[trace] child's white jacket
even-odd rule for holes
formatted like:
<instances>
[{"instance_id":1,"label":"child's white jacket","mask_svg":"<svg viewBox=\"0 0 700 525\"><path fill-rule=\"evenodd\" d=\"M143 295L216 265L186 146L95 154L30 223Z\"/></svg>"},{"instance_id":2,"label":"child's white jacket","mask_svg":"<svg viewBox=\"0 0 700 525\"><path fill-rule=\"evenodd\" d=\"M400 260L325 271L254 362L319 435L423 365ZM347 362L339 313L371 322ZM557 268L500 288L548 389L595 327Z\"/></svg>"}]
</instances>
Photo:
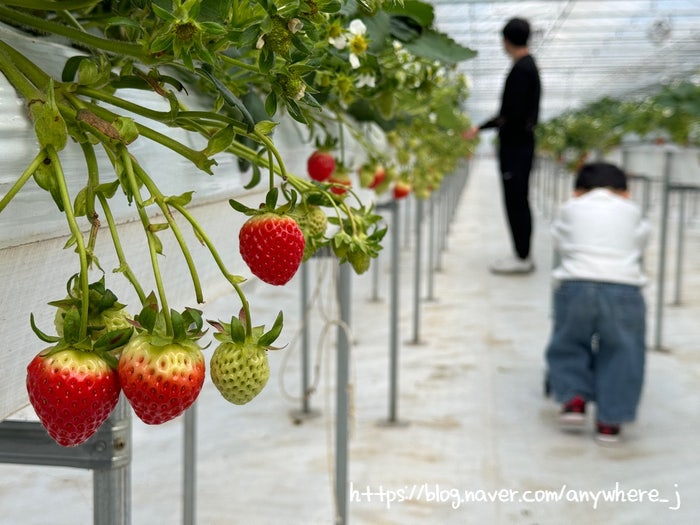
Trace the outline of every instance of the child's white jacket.
<instances>
[{"instance_id":1,"label":"child's white jacket","mask_svg":"<svg viewBox=\"0 0 700 525\"><path fill-rule=\"evenodd\" d=\"M642 267L642 255L650 234L649 222L643 218L640 208L636 203L604 188L596 188L578 197L573 197L562 204L551 228L558 264L553 271L553 277L557 280L587 280L635 285L640 286L647 282Z\"/></svg>"}]
</instances>

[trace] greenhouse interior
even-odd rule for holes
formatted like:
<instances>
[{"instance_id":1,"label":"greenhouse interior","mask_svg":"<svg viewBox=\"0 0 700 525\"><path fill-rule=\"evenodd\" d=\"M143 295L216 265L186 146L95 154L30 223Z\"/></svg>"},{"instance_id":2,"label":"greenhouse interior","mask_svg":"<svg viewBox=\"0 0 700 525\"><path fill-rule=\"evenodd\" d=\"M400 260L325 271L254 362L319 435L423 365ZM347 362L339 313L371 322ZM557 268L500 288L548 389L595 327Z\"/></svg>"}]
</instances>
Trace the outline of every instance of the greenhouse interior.
<instances>
[{"instance_id":1,"label":"greenhouse interior","mask_svg":"<svg viewBox=\"0 0 700 525\"><path fill-rule=\"evenodd\" d=\"M0 356L0 525L288 525L653 524L694 525L700 522L698 379L700 372L700 1L696 0L171 0L0 0L0 262Z\"/></svg>"}]
</instances>

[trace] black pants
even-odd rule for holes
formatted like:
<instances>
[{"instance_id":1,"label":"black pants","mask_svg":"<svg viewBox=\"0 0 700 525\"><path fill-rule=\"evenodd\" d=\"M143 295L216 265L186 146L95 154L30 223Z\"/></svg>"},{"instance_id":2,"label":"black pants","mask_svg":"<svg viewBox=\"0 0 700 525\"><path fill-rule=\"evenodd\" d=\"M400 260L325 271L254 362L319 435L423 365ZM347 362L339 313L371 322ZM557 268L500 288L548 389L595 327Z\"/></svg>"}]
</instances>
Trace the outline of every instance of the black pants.
<instances>
[{"instance_id":1,"label":"black pants","mask_svg":"<svg viewBox=\"0 0 700 525\"><path fill-rule=\"evenodd\" d=\"M529 180L534 158L534 143L527 144L503 145L499 148L499 165L503 187L503 197L514 250L518 257L524 259L529 257L532 232L532 217L529 202Z\"/></svg>"}]
</instances>

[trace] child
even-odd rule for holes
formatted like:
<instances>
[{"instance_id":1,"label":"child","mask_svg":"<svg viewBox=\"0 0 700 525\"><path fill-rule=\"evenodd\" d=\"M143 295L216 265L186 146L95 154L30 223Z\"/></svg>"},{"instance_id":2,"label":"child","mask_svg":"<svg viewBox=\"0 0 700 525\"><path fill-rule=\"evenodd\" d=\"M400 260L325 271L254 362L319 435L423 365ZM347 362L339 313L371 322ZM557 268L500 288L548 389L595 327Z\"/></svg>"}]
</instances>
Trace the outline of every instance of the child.
<instances>
[{"instance_id":1,"label":"child","mask_svg":"<svg viewBox=\"0 0 700 525\"><path fill-rule=\"evenodd\" d=\"M625 173L614 165L605 163L590 163L583 166L577 174L573 197L562 205L552 227L555 252L560 261L552 273L557 285L554 294L554 320L552 334L546 352L549 385L556 400L563 403L560 422L566 429L580 429L585 422L586 401L595 401L597 408L596 439L601 443L618 442L621 424L634 420L641 394L645 363L645 326L646 308L641 289L646 280L641 267L642 253L649 236L649 226L637 205L630 200Z\"/></svg>"}]
</instances>

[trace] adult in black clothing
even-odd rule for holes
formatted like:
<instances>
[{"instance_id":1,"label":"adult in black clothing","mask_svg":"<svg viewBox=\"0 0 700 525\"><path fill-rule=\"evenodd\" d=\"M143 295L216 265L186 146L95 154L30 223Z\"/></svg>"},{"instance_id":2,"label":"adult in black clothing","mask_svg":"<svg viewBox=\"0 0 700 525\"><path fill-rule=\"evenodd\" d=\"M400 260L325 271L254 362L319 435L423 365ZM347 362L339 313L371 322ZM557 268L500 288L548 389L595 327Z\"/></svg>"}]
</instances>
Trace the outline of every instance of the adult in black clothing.
<instances>
[{"instance_id":1,"label":"adult in black clothing","mask_svg":"<svg viewBox=\"0 0 700 525\"><path fill-rule=\"evenodd\" d=\"M515 255L495 262L491 267L491 272L506 274L531 272L535 269L530 254L532 230L532 217L529 202L529 178L534 159L535 143L534 129L538 121L541 86L537 65L529 52L528 43L530 32L530 25L525 19L513 18L505 25L502 32L505 51L514 61L505 83L499 115L469 130L465 138L475 138L481 129L498 128L499 146L499 169L502 177L504 202Z\"/></svg>"}]
</instances>

